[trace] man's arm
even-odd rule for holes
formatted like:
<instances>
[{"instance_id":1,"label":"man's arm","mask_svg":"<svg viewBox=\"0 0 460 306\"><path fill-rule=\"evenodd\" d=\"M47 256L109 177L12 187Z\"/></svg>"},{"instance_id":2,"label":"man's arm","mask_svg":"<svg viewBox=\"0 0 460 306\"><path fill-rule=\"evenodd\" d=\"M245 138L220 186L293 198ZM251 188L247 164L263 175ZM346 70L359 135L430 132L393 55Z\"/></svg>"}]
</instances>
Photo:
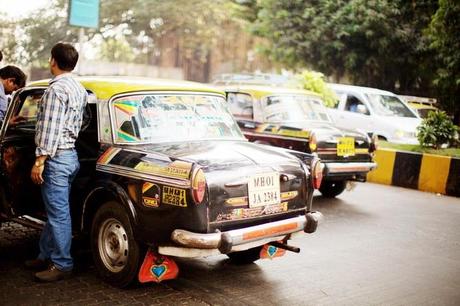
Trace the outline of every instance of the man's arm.
<instances>
[{"instance_id":1,"label":"man's arm","mask_svg":"<svg viewBox=\"0 0 460 306\"><path fill-rule=\"evenodd\" d=\"M48 157L53 157L56 153L60 135L61 135L65 118L65 109L63 101L51 87L43 96L41 108L37 116L36 133L35 137L36 149L35 156L36 154L36 159L31 171L31 179L36 184L43 184L43 179L42 175L45 162Z\"/></svg>"},{"instance_id":2,"label":"man's arm","mask_svg":"<svg viewBox=\"0 0 460 306\"><path fill-rule=\"evenodd\" d=\"M41 111L37 117L35 141L36 147L35 156L41 156L46 155L53 157L57 150L60 136L61 136L65 119L65 105L62 97L51 88L44 95L42 100Z\"/></svg>"}]
</instances>

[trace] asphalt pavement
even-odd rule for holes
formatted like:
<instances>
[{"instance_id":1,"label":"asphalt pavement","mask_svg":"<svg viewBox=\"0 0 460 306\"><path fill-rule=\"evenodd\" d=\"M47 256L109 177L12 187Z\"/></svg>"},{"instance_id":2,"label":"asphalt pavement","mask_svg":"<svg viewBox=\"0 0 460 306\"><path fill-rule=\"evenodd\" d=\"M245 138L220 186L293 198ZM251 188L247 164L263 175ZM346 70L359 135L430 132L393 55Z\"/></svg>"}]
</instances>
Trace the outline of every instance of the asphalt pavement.
<instances>
[{"instance_id":1,"label":"asphalt pavement","mask_svg":"<svg viewBox=\"0 0 460 306\"><path fill-rule=\"evenodd\" d=\"M74 278L53 284L43 284L34 282L30 271L23 268L22 263L25 259L33 257L37 251L38 232L12 223L5 223L0 230L0 305L460 305L460 199L396 187L360 182L355 189L331 200L316 196L314 200L314 208L326 216L316 233L295 238L289 243L301 248L301 254L289 253L283 257L272 260L260 260L254 264L242 266L233 264L225 255L202 259L191 260L177 259L180 269L179 279L158 284L146 284L123 290L111 287L98 278L88 250L78 241L74 242L73 252L77 261Z\"/></svg>"}]
</instances>

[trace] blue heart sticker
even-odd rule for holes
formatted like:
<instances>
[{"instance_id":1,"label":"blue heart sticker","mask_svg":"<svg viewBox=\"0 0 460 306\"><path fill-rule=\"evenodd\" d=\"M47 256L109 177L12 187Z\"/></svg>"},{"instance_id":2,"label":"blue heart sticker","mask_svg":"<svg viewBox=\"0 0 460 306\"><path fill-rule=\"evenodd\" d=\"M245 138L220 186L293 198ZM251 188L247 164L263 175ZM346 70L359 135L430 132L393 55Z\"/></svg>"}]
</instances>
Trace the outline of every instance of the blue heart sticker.
<instances>
[{"instance_id":1,"label":"blue heart sticker","mask_svg":"<svg viewBox=\"0 0 460 306\"><path fill-rule=\"evenodd\" d=\"M277 247L272 246L270 245L267 250L270 257L272 257L276 254L277 250Z\"/></svg>"},{"instance_id":2,"label":"blue heart sticker","mask_svg":"<svg viewBox=\"0 0 460 306\"><path fill-rule=\"evenodd\" d=\"M165 265L153 265L151 269L152 274L156 277L159 278L167 271L167 269Z\"/></svg>"}]
</instances>

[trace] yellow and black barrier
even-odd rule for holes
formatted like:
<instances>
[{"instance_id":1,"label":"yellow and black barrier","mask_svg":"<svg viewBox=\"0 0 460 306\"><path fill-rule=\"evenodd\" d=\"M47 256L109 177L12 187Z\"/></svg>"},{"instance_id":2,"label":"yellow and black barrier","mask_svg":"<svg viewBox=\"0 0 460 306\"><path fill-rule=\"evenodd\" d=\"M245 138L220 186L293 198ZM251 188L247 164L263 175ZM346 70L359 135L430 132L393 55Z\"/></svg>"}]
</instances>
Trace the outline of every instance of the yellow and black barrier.
<instances>
[{"instance_id":1,"label":"yellow and black barrier","mask_svg":"<svg viewBox=\"0 0 460 306\"><path fill-rule=\"evenodd\" d=\"M378 167L367 175L367 181L383 184L392 185L448 195L460 197L460 159L451 157L410 152L405 152L388 149L380 149L376 151L375 157Z\"/></svg>"}]
</instances>

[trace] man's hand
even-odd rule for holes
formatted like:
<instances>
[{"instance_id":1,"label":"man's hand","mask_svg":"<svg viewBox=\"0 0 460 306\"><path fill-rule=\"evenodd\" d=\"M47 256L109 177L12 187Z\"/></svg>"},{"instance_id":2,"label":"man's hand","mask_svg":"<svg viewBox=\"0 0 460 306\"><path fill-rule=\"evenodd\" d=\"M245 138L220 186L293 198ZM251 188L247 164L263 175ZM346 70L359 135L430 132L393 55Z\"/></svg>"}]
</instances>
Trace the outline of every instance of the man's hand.
<instances>
[{"instance_id":1,"label":"man's hand","mask_svg":"<svg viewBox=\"0 0 460 306\"><path fill-rule=\"evenodd\" d=\"M9 123L11 126L15 126L21 123L26 121L26 118L22 116L14 116L10 119Z\"/></svg>"},{"instance_id":2,"label":"man's hand","mask_svg":"<svg viewBox=\"0 0 460 306\"><path fill-rule=\"evenodd\" d=\"M44 184L43 183L44 181L42 175L44 169L45 163L47 156L37 156L36 160L32 168L31 173L31 178L33 182L34 183L38 185Z\"/></svg>"},{"instance_id":3,"label":"man's hand","mask_svg":"<svg viewBox=\"0 0 460 306\"><path fill-rule=\"evenodd\" d=\"M41 185L44 181L42 175L44 169L44 165L40 166L35 166L35 164L32 168L31 173L31 178L34 184Z\"/></svg>"}]
</instances>

